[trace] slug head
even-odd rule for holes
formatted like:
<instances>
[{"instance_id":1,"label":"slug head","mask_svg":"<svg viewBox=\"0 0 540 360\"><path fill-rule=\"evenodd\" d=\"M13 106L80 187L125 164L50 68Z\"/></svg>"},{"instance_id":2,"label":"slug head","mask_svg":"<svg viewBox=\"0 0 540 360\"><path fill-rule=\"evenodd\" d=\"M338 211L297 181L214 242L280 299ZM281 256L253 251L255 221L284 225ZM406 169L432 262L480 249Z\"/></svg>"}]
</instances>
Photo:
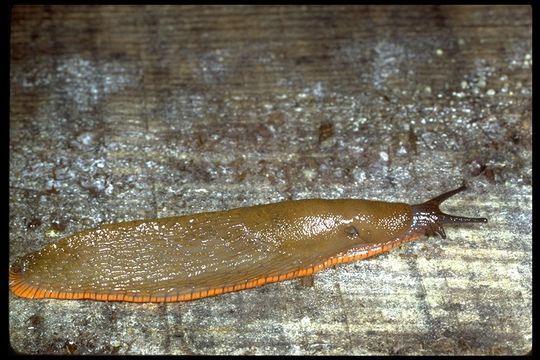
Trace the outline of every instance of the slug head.
<instances>
[{"instance_id":1,"label":"slug head","mask_svg":"<svg viewBox=\"0 0 540 360\"><path fill-rule=\"evenodd\" d=\"M462 186L454 190L449 191L438 196L421 204L412 205L413 220L412 221L411 232L418 233L422 233L428 235L439 234L442 238L446 238L445 232L442 226L444 224L484 223L488 221L486 218L472 218L447 214L442 212L439 207L442 202L454 195L467 189L463 184Z\"/></svg>"}]
</instances>

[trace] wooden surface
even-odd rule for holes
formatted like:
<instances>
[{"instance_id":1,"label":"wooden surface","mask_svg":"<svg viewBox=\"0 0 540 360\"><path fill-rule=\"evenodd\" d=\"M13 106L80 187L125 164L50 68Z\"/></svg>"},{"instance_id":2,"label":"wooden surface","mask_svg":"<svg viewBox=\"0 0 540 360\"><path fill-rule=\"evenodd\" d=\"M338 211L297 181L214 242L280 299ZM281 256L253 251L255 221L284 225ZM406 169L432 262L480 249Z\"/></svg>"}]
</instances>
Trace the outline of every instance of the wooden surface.
<instances>
[{"instance_id":1,"label":"wooden surface","mask_svg":"<svg viewBox=\"0 0 540 360\"><path fill-rule=\"evenodd\" d=\"M418 203L467 181L471 189L444 205L446 211L467 216L486 216L490 223L468 227L446 227L448 239L430 238L405 245L379 257L323 271L310 288L291 281L187 303L169 304L137 304L47 300L31 301L9 295L11 347L23 353L144 354L524 354L532 348L532 222L531 105L532 77L531 8L524 6L335 6L149 7L133 6L22 6L13 8L11 16L10 175L10 260L77 231L109 222L183 214L301 198L367 198Z\"/></svg>"}]
</instances>

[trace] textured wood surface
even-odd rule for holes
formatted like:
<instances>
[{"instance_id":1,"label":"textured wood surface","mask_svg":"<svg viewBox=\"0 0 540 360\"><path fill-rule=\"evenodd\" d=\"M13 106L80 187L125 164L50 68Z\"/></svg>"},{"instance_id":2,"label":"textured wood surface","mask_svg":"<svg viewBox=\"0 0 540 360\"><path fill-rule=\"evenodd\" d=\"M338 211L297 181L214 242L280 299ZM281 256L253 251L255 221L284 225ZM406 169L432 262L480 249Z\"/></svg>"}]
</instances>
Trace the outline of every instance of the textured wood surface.
<instances>
[{"instance_id":1,"label":"textured wood surface","mask_svg":"<svg viewBox=\"0 0 540 360\"><path fill-rule=\"evenodd\" d=\"M450 213L489 218L489 224L447 229L448 239L427 238L375 258L320 272L311 288L292 281L188 303L162 305L19 299L10 293L10 341L14 351L31 353L210 354L524 354L532 348L532 222L531 7L521 6L235 6L16 6L11 16L10 158L10 260L72 233L104 223L222 209L289 199L314 198L366 198L417 203L467 182L471 189L443 206Z\"/></svg>"}]
</instances>

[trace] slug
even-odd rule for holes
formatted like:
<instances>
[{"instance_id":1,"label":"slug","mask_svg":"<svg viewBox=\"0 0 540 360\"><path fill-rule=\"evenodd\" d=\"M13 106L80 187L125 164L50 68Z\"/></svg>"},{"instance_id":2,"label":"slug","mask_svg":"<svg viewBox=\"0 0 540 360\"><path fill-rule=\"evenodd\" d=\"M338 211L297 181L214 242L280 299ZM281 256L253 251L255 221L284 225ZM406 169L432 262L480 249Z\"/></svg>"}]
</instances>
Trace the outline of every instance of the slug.
<instances>
[{"instance_id":1,"label":"slug","mask_svg":"<svg viewBox=\"0 0 540 360\"><path fill-rule=\"evenodd\" d=\"M11 292L23 298L85 299L108 301L149 302L172 302L192 300L260 286L266 284L310 275L332 265L363 259L385 252L405 242L412 241L423 235L439 234L442 238L446 237L442 224L485 223L486 218L470 218L445 214L438 206L448 198L466 189L465 185L420 204L411 204L352 199L323 200L319 199L289 201L229 210L155 219L148 219L103 225L95 229L81 231L42 248L19 259L10 267L9 277Z\"/></svg>"}]
</instances>

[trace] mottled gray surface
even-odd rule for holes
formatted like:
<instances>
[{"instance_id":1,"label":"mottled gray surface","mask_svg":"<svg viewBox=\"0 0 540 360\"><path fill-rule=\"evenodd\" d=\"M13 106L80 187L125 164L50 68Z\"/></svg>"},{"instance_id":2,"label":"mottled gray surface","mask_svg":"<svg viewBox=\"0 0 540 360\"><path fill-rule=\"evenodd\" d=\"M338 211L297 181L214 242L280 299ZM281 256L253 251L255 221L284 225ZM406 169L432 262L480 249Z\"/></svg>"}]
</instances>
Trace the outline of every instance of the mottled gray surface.
<instances>
[{"instance_id":1,"label":"mottled gray surface","mask_svg":"<svg viewBox=\"0 0 540 360\"><path fill-rule=\"evenodd\" d=\"M144 304L22 299L9 294L10 341L14 350L27 353L140 354L524 354L532 348L531 114L532 68L531 9L527 7L78 7L15 7L12 13L10 155L10 259L80 230L109 222L174 215L301 198L366 198L417 203L467 182L471 188L443 206L449 213L489 217L489 224L447 228L448 239L427 238L371 259L326 270L318 275L312 288L290 281L187 303Z\"/></svg>"}]
</instances>

